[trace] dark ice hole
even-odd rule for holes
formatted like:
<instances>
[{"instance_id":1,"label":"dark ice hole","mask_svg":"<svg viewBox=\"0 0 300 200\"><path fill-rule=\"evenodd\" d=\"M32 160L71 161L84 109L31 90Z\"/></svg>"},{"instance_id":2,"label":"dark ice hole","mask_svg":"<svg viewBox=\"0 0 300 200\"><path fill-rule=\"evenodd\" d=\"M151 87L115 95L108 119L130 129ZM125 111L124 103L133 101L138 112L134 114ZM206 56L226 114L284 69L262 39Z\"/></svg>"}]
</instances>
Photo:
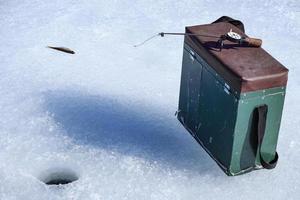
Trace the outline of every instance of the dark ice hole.
<instances>
[{"instance_id":1,"label":"dark ice hole","mask_svg":"<svg viewBox=\"0 0 300 200\"><path fill-rule=\"evenodd\" d=\"M57 179L52 179L45 183L48 185L61 185L68 184L76 180L72 180L67 178L55 178Z\"/></svg>"},{"instance_id":2,"label":"dark ice hole","mask_svg":"<svg viewBox=\"0 0 300 200\"><path fill-rule=\"evenodd\" d=\"M79 178L76 173L70 170L66 169L55 169L57 170L52 169L45 172L43 178L41 178L41 181L48 185L65 185L73 182L78 180Z\"/></svg>"}]
</instances>

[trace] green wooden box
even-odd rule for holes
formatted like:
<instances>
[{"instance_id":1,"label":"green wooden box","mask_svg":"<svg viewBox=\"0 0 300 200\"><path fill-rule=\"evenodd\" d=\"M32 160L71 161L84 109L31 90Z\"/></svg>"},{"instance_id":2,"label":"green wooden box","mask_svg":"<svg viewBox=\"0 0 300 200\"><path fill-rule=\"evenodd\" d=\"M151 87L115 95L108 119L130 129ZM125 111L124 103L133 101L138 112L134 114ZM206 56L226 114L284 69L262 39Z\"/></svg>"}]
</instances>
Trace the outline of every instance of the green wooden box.
<instances>
[{"instance_id":1,"label":"green wooden box","mask_svg":"<svg viewBox=\"0 0 300 200\"><path fill-rule=\"evenodd\" d=\"M286 88L288 70L261 48L242 47L226 40L222 52L215 48L216 41L206 37L196 36L185 36L179 103L177 118L189 132L219 165L227 175L236 175L265 167L264 163L275 164L277 157L276 148ZM187 33L220 35L232 30L242 35L246 35L230 23L220 23L194 26L185 28ZM259 144L259 131L264 133ZM262 113L261 108L266 108Z\"/></svg>"}]
</instances>

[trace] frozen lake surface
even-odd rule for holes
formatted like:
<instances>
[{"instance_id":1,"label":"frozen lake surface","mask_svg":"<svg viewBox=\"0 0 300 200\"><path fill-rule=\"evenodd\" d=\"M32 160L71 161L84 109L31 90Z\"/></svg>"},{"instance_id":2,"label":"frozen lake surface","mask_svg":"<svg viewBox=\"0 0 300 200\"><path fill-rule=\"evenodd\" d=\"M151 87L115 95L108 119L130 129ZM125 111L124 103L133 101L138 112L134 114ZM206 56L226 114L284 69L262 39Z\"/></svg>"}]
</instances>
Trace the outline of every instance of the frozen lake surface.
<instances>
[{"instance_id":1,"label":"frozen lake surface","mask_svg":"<svg viewBox=\"0 0 300 200\"><path fill-rule=\"evenodd\" d=\"M104 1L88 0L84 1L58 0L47 1L35 0L30 1L2 0L0 4L0 61L0 200L12 200L101 199L105 200L180 199L232 199L267 199L278 200L299 199L300 193L300 106L299 102L300 96L300 56L300 4L298 0L277 1L273 0L238 0L226 0L156 1L152 0L132 1ZM183 43L183 37L173 37L157 38L139 49L132 46L159 31L182 32L185 26L209 23L224 15L228 15L243 21L248 35L263 39L263 47L290 70L288 86L278 145L279 163L274 170L261 170L235 177L227 177L178 122L174 115L178 102ZM53 170L67 172L80 179L63 187L47 186L41 181ZM75 50L76 55L66 54L46 48L47 45L65 46Z\"/></svg>"}]
</instances>

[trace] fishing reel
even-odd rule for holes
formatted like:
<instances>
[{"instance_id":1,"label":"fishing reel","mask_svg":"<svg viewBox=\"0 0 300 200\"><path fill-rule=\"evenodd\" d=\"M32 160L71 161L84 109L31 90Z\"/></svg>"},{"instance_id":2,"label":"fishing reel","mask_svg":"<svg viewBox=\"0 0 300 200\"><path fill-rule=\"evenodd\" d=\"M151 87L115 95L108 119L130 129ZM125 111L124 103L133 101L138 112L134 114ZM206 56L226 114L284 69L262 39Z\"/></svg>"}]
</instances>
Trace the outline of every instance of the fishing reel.
<instances>
[{"instance_id":1,"label":"fishing reel","mask_svg":"<svg viewBox=\"0 0 300 200\"><path fill-rule=\"evenodd\" d=\"M231 30L227 33L223 35L221 35L217 43L218 48L219 46L220 52L224 47L224 41L227 40L240 45L244 45L250 47L260 47L262 44L262 40L260 39L247 37L241 36L241 35L237 33L232 31L232 29L229 29Z\"/></svg>"}]
</instances>

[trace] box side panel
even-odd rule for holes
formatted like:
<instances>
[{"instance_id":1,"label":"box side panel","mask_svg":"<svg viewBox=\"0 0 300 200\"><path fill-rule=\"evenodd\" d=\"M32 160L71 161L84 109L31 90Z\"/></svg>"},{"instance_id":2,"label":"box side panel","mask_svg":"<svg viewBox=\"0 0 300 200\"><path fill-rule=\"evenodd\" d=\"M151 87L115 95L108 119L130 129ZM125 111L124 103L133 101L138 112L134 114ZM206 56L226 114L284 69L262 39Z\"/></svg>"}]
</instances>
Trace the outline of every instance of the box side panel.
<instances>
[{"instance_id":1,"label":"box side panel","mask_svg":"<svg viewBox=\"0 0 300 200\"><path fill-rule=\"evenodd\" d=\"M189 97L188 90L188 68L190 64L188 63L188 59L187 57L189 56L188 53L187 54L183 48L183 57L181 73L180 91L179 94L179 102L177 114L177 118L180 119L178 120L185 124L186 122L186 117L188 108L188 95Z\"/></svg>"},{"instance_id":2,"label":"box side panel","mask_svg":"<svg viewBox=\"0 0 300 200\"><path fill-rule=\"evenodd\" d=\"M261 167L257 141L257 114L254 110L259 106L264 105L268 105L268 111L266 121L265 135L261 147L262 156L267 162L272 161L275 155L283 107L284 102L285 88L283 87L269 89L246 93L242 93L241 98L239 102L237 119L235 128L233 150L230 171L233 174L243 173L252 169L259 168Z\"/></svg>"},{"instance_id":3,"label":"box side panel","mask_svg":"<svg viewBox=\"0 0 300 200\"><path fill-rule=\"evenodd\" d=\"M202 65L195 59L194 55L190 54L186 49L184 49L183 58L182 70L180 90L179 103L178 115L178 119L187 127L193 132L195 132L199 123L199 95L201 80L202 69Z\"/></svg>"},{"instance_id":4,"label":"box side panel","mask_svg":"<svg viewBox=\"0 0 300 200\"><path fill-rule=\"evenodd\" d=\"M200 116L200 124L199 124L196 136L201 140L203 144L218 161L224 166L228 168L230 164L233 142L233 136L235 124L238 101L234 95L221 83L204 67L203 70L200 95L200 105L199 110Z\"/></svg>"},{"instance_id":5,"label":"box side panel","mask_svg":"<svg viewBox=\"0 0 300 200\"><path fill-rule=\"evenodd\" d=\"M178 119L185 127L210 155L222 168L227 173L230 164L232 151L233 137L238 101L228 85L226 86L221 77L202 59L189 47L185 45L183 61L181 81L179 102Z\"/></svg>"}]
</instances>

